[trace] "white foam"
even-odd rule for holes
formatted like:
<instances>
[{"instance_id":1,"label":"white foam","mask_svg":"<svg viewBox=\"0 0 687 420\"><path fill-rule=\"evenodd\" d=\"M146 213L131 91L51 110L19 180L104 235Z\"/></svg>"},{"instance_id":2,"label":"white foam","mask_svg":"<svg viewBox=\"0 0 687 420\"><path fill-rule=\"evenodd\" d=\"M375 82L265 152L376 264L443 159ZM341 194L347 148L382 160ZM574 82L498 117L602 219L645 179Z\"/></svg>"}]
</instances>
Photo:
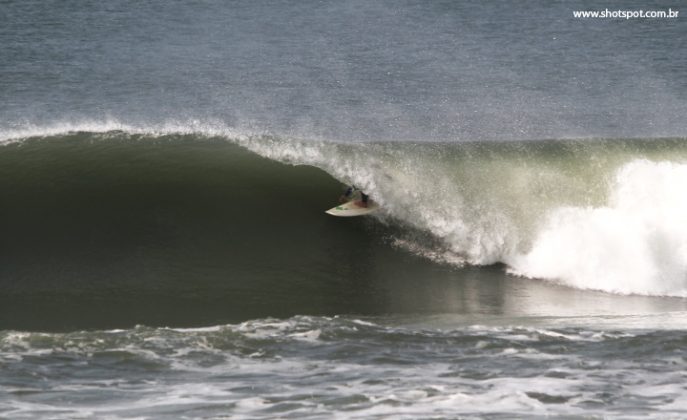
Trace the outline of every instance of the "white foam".
<instances>
[{"instance_id":1,"label":"white foam","mask_svg":"<svg viewBox=\"0 0 687 420\"><path fill-rule=\"evenodd\" d=\"M552 280L574 287L624 294L687 296L687 185L687 165L668 162L653 162L646 160L637 160L620 167L611 186L607 205L602 207L563 207L552 211L536 238L530 251L509 260L513 272L525 276Z\"/></svg>"},{"instance_id":2,"label":"white foam","mask_svg":"<svg viewBox=\"0 0 687 420\"><path fill-rule=\"evenodd\" d=\"M305 341L309 341L313 342L318 340L321 334L321 330L317 329L313 330L302 332L289 334L289 337Z\"/></svg>"}]
</instances>

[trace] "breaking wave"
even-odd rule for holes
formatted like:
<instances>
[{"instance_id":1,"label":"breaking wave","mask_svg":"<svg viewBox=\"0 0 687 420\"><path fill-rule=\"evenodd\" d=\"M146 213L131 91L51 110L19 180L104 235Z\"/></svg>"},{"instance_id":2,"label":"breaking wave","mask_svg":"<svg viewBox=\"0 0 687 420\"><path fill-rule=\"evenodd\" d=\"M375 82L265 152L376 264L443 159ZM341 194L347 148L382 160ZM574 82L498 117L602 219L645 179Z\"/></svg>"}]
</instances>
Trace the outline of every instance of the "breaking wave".
<instances>
[{"instance_id":1,"label":"breaking wave","mask_svg":"<svg viewBox=\"0 0 687 420\"><path fill-rule=\"evenodd\" d=\"M512 274L547 280L573 287L623 294L687 296L687 145L683 139L610 139L440 143L416 142L343 143L286 138L262 133L243 133L222 126L197 122L143 128L112 122L16 130L0 135L0 157L5 195L15 198L14 218L20 218L32 201L18 191L23 185L39 194L72 195L78 185L87 183L91 189L116 185L124 200L132 198L121 191L143 187L149 196L183 182L194 195L177 199L200 200L203 189L232 191L222 200L240 200L249 216L241 221L257 229L269 209L279 207L293 198L320 207L284 206L278 215L284 223L295 224L294 231L307 232L339 194L336 182L358 185L384 208L375 218L395 246L442 263L481 265L503 263ZM212 178L208 171L219 168L216 175L223 175L221 167L232 168L235 178ZM208 201L188 208L206 218ZM57 183L43 192L35 187L48 178ZM270 182L289 189L282 194L272 194ZM266 227L254 236L265 237L272 235ZM303 168L293 168L267 161L263 158ZM312 258L300 265L319 266ZM337 235L329 224L324 235Z\"/></svg>"}]
</instances>

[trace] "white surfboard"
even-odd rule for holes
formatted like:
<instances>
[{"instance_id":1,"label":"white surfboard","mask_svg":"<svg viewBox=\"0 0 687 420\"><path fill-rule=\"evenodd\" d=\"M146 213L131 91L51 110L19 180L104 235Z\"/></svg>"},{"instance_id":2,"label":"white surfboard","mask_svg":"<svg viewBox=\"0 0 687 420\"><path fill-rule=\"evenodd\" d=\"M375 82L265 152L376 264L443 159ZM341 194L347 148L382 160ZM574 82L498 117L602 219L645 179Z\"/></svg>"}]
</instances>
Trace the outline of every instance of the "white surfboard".
<instances>
[{"instance_id":1,"label":"white surfboard","mask_svg":"<svg viewBox=\"0 0 687 420\"><path fill-rule=\"evenodd\" d=\"M369 214L379 209L378 204L373 201L369 201L367 207L360 205L361 201L354 200L342 204L332 208L325 212L333 216L342 217L350 217L361 216Z\"/></svg>"}]
</instances>

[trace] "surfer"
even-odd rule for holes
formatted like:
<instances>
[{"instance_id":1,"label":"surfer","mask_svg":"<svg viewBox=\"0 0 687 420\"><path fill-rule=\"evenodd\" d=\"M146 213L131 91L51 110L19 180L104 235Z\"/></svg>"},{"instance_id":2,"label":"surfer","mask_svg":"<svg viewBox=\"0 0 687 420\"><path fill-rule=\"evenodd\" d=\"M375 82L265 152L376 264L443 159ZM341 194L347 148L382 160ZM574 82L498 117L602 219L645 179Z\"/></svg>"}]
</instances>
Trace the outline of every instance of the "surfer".
<instances>
[{"instance_id":1,"label":"surfer","mask_svg":"<svg viewBox=\"0 0 687 420\"><path fill-rule=\"evenodd\" d=\"M370 200L368 195L353 185L350 185L340 197L340 204L324 212L330 215L340 217L354 217L367 215L378 210L380 206L374 201Z\"/></svg>"},{"instance_id":2,"label":"surfer","mask_svg":"<svg viewBox=\"0 0 687 420\"><path fill-rule=\"evenodd\" d=\"M352 201L355 192L359 192L361 200L355 202L355 204L361 207L368 207L369 196L364 193L364 192L353 185L350 185L347 189L345 193L340 197L340 202Z\"/></svg>"}]
</instances>

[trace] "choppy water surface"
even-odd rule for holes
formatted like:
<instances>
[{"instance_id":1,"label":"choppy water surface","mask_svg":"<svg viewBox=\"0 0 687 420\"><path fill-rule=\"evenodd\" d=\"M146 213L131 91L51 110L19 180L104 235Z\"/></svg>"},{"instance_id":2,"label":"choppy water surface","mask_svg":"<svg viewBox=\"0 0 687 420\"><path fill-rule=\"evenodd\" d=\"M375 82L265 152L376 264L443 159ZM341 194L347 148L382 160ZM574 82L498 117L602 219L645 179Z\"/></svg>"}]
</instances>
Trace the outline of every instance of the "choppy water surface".
<instances>
[{"instance_id":1,"label":"choppy water surface","mask_svg":"<svg viewBox=\"0 0 687 420\"><path fill-rule=\"evenodd\" d=\"M6 332L0 336L2 364L3 414L10 418L36 417L65 418L96 417L215 418L300 417L317 418L336 416L376 418L393 417L439 417L465 415L545 417L550 414L655 417L679 417L685 414L684 383L685 332L658 329L653 331L607 328L532 325L519 327L464 325L447 330L416 326L412 328L395 325L395 321L301 316L282 320L267 319L194 330L148 328L57 334Z\"/></svg>"}]
</instances>

